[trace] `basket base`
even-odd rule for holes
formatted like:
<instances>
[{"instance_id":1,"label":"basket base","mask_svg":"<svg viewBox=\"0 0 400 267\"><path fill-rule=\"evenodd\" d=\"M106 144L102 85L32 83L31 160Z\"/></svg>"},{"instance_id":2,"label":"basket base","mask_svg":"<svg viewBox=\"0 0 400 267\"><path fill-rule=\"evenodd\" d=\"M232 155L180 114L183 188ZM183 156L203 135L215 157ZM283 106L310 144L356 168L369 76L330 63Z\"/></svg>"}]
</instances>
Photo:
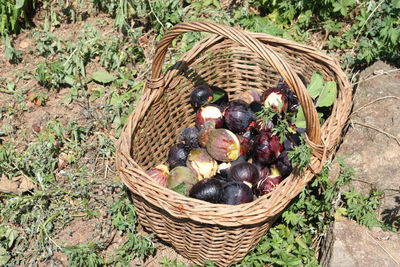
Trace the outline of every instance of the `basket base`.
<instances>
[{"instance_id":1,"label":"basket base","mask_svg":"<svg viewBox=\"0 0 400 267\"><path fill-rule=\"evenodd\" d=\"M148 231L155 233L157 237L164 242L172 246L176 252L185 258L197 264L204 265L208 259L218 266L229 266L234 263L241 261L247 254L258 243L262 237L280 215L280 214L269 218L264 222L252 225L246 225L239 227L228 227L217 225L205 224L199 223L189 219L179 219L172 216L165 211L147 202L141 197L131 192L131 194L139 219L139 224Z\"/></svg>"}]
</instances>

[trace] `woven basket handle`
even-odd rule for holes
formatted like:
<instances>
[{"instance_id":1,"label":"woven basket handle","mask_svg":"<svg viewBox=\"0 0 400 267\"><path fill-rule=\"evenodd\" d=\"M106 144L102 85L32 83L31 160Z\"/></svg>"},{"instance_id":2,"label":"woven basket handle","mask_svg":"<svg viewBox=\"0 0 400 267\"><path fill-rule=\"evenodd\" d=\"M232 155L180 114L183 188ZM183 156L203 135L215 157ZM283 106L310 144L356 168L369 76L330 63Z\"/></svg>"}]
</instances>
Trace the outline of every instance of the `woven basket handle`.
<instances>
[{"instance_id":1,"label":"woven basket handle","mask_svg":"<svg viewBox=\"0 0 400 267\"><path fill-rule=\"evenodd\" d=\"M148 87L152 89L164 89L163 84L164 80L162 73L162 67L166 53L174 38L184 33L193 32L206 32L215 34L232 40L238 43L256 53L273 67L281 76L297 96L303 109L306 121L306 131L309 142L312 148L319 148L321 151L321 135L320 122L314 104L303 83L298 76L286 62L275 52L271 48L249 34L242 30L219 24L208 22L188 22L180 23L171 28L162 38L157 46L152 66L152 78L148 80Z\"/></svg>"}]
</instances>

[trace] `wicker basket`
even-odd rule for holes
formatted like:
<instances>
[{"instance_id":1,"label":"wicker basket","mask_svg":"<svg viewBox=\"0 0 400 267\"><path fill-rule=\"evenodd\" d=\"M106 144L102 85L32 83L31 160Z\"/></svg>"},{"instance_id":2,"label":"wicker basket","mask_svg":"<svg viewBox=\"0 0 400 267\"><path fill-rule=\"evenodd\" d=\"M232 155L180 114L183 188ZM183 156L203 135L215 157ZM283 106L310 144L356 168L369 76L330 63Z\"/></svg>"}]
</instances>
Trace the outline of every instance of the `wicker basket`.
<instances>
[{"instance_id":1,"label":"wicker basket","mask_svg":"<svg viewBox=\"0 0 400 267\"><path fill-rule=\"evenodd\" d=\"M140 223L176 249L178 253L198 264L203 264L207 258L220 266L226 266L239 261L253 248L277 218L285 206L294 198L322 167L333 154L340 140L342 131L351 107L352 91L346 76L337 62L314 48L265 34L248 32L243 30L208 22L189 22L176 25L164 35L157 48L152 67L152 78L146 82L140 101L126 123L117 146L117 168L122 179L131 192ZM193 126L195 114L189 102L189 95L195 85L206 83L223 88L228 92L230 99L237 99L240 93L252 88L262 91L276 85L281 76L285 80L298 97L305 113L307 129L306 135L308 143L313 149L311 166L300 175L290 175L271 193L246 204L236 205L213 204L184 196L161 186L144 172L151 167L161 163L165 163L170 146L176 143L179 132L185 127ZM313 103L297 73L301 73L309 82L312 73L317 70L322 71L325 80L334 80L338 85L338 96L333 107L331 115L321 128ZM199 43L163 74L161 68L168 49L173 39L186 32L207 32L212 34Z\"/></svg>"}]
</instances>

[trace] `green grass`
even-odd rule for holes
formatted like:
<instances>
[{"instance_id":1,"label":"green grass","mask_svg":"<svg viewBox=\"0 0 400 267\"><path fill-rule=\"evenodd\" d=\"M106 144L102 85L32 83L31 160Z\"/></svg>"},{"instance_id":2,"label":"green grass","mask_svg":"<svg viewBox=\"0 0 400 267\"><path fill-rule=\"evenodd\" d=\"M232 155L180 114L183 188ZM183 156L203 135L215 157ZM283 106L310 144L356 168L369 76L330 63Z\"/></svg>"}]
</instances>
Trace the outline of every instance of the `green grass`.
<instances>
[{"instance_id":1,"label":"green grass","mask_svg":"<svg viewBox=\"0 0 400 267\"><path fill-rule=\"evenodd\" d=\"M329 0L315 5L317 1L296 1L274 2L254 0L220 11L220 1L180 1L176 0L138 1L119 0L65 1L25 1L0 1L2 19L0 27L7 64L18 64L16 70L6 77L1 77L0 95L5 98L0 107L0 178L28 180L33 186L28 192L0 193L0 263L10 266L34 264L39 261L51 264L58 253L66 254L70 266L125 266L131 264L142 265L157 248L154 236L138 234L135 208L115 169L115 142L140 96L151 62L153 39L159 40L166 31L180 21L205 19L233 26L240 26L252 31L264 32L306 43L316 37L321 38L322 47L339 56L344 68L362 68L379 59L400 63L397 45L400 35L398 18L400 11L399 1L382 2ZM328 224L338 216L346 216L370 227L379 226L398 231L395 227L382 225L376 218L374 211L379 203L380 193L375 190L365 197L351 190L338 196L338 188L349 182L355 174L343 164L341 175L334 185L330 183L328 167L293 200L269 232L238 266L261 266L268 263L279 266L300 265L315 266L319 264L315 256L316 242L325 231ZM54 107L54 98L63 94L63 100L56 104L73 110L59 117L51 116L37 119L44 121L38 131L32 131L30 123L20 122L22 115ZM57 238L77 221L91 223L91 230L99 238L79 243L67 243ZM178 38L173 43L165 69L206 35L191 32ZM21 32L32 40L31 50L24 50L15 45L15 40ZM162 258L159 263L164 266L186 266L174 259ZM108 248L116 232L121 239L121 245L115 249ZM45 18L43 23L32 26L35 12ZM73 37L60 31L72 26L77 32ZM85 19L87 13L97 19ZM25 9L31 4L34 12Z\"/></svg>"}]
</instances>

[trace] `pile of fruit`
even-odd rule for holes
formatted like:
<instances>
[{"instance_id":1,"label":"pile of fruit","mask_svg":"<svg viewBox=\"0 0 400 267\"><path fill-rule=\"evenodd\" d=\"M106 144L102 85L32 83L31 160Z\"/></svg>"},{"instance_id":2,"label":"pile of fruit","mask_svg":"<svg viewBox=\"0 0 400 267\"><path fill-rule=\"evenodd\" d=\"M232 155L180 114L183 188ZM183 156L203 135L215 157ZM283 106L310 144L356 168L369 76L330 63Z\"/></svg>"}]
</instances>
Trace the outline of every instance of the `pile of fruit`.
<instances>
[{"instance_id":1,"label":"pile of fruit","mask_svg":"<svg viewBox=\"0 0 400 267\"><path fill-rule=\"evenodd\" d=\"M299 107L299 102L296 96L286 83L281 79L276 87L260 93L255 90L251 90L242 94L239 99L229 101L227 92L217 86L201 85L195 87L190 96L190 102L196 113L195 126L183 129L179 135L179 142L171 147L168 154L168 166L162 164L150 169L146 173L160 184L187 196L214 203L230 204L232 205L250 202L256 198L273 191L282 180L289 176L293 169L287 153L292 149L303 142L304 129L295 127L293 121Z\"/></svg>"}]
</instances>

